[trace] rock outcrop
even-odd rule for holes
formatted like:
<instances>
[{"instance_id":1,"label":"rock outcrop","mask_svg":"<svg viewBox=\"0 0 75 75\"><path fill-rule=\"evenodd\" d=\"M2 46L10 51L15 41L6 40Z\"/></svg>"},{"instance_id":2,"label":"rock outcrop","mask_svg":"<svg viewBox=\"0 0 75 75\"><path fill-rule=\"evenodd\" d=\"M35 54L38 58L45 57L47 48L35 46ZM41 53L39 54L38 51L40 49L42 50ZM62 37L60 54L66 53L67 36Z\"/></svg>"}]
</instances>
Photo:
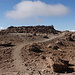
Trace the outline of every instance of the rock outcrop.
<instances>
[{"instance_id":1,"label":"rock outcrop","mask_svg":"<svg viewBox=\"0 0 75 75\"><path fill-rule=\"evenodd\" d=\"M64 60L62 60L57 57L46 57L46 61L47 61L50 67L50 69L52 72L63 73L67 71L69 62Z\"/></svg>"},{"instance_id":2,"label":"rock outcrop","mask_svg":"<svg viewBox=\"0 0 75 75\"><path fill-rule=\"evenodd\" d=\"M17 27L11 26L4 30L0 31L0 34L4 32L5 33L54 33L55 34L59 32L60 31L55 30L53 25L51 26L42 26L38 25L40 26L27 26Z\"/></svg>"}]
</instances>

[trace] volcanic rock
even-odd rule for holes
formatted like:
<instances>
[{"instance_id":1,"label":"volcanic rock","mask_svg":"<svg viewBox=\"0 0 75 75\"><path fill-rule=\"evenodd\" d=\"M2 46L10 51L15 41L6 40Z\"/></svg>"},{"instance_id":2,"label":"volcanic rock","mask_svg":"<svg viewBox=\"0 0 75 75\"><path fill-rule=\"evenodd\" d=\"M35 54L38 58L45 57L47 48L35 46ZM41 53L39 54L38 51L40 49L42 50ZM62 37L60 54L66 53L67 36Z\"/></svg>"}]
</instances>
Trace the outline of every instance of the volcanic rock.
<instances>
[{"instance_id":1,"label":"volcanic rock","mask_svg":"<svg viewBox=\"0 0 75 75\"><path fill-rule=\"evenodd\" d=\"M38 53L43 52L39 49L41 49L41 47L35 43L34 42L31 46L30 44L28 50L31 51Z\"/></svg>"},{"instance_id":2,"label":"volcanic rock","mask_svg":"<svg viewBox=\"0 0 75 75\"><path fill-rule=\"evenodd\" d=\"M47 61L50 67L50 70L53 72L61 73L67 71L68 67L68 61L62 60L56 57L46 57L46 61Z\"/></svg>"}]
</instances>

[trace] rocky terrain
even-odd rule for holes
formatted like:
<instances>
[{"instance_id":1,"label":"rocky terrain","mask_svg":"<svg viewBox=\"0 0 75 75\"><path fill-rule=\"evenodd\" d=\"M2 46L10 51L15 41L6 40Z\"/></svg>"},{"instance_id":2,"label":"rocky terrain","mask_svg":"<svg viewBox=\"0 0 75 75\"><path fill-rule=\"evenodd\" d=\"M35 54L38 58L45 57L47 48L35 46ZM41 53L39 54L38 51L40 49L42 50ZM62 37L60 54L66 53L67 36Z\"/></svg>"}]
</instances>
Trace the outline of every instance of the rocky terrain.
<instances>
[{"instance_id":1,"label":"rocky terrain","mask_svg":"<svg viewBox=\"0 0 75 75\"><path fill-rule=\"evenodd\" d=\"M37 25L39 26L27 26L17 27L11 26L6 29L7 30L2 30L0 33L48 33L46 34L50 33L54 33L55 34L59 32L60 31L55 30L52 24L52 26L47 26L41 25L43 26Z\"/></svg>"},{"instance_id":2,"label":"rocky terrain","mask_svg":"<svg viewBox=\"0 0 75 75\"><path fill-rule=\"evenodd\" d=\"M26 26L19 27L15 27L11 26L4 30L0 31L0 75L75 75L75 32L63 31L64 32L56 30L55 30L53 26L30 26L24 27Z\"/></svg>"}]
</instances>

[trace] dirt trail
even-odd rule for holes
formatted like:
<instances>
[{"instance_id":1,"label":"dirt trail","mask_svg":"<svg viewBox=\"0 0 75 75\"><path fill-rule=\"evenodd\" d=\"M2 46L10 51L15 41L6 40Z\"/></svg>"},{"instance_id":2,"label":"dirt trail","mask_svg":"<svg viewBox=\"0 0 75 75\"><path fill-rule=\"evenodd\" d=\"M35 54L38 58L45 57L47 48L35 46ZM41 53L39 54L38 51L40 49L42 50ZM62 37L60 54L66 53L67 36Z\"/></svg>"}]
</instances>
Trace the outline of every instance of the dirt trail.
<instances>
[{"instance_id":1,"label":"dirt trail","mask_svg":"<svg viewBox=\"0 0 75 75\"><path fill-rule=\"evenodd\" d=\"M13 60L13 64L14 66L16 71L24 72L25 68L20 54L21 52L21 50L25 45L35 43L41 42L45 42L50 40L55 39L55 38L64 36L64 34L62 34L58 36L57 35L53 37L51 37L48 39L43 40L41 41L37 41L25 43L20 44L14 47L14 49L12 53L12 57L14 61Z\"/></svg>"},{"instance_id":2,"label":"dirt trail","mask_svg":"<svg viewBox=\"0 0 75 75\"><path fill-rule=\"evenodd\" d=\"M22 60L20 56L20 54L21 50L20 52L21 48L25 45L23 44L19 45L14 48L13 54L12 52L13 56L13 61L14 59L13 63L15 67L16 70L19 71L23 71L24 69L24 65L22 64Z\"/></svg>"}]
</instances>

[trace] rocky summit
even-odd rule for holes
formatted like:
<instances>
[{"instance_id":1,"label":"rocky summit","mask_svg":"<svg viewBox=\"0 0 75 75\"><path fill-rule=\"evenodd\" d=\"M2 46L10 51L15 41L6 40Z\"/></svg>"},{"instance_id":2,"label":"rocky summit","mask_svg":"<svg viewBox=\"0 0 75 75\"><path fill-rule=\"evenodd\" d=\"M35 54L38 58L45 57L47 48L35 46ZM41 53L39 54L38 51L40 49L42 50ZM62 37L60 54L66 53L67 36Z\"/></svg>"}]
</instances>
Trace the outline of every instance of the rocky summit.
<instances>
[{"instance_id":1,"label":"rocky summit","mask_svg":"<svg viewBox=\"0 0 75 75\"><path fill-rule=\"evenodd\" d=\"M43 26L37 25L39 26L27 26L17 27L11 26L6 29L1 31L1 32L10 33L54 33L55 34L59 32L60 31L55 30L53 25L51 26L47 26L41 25Z\"/></svg>"}]
</instances>

